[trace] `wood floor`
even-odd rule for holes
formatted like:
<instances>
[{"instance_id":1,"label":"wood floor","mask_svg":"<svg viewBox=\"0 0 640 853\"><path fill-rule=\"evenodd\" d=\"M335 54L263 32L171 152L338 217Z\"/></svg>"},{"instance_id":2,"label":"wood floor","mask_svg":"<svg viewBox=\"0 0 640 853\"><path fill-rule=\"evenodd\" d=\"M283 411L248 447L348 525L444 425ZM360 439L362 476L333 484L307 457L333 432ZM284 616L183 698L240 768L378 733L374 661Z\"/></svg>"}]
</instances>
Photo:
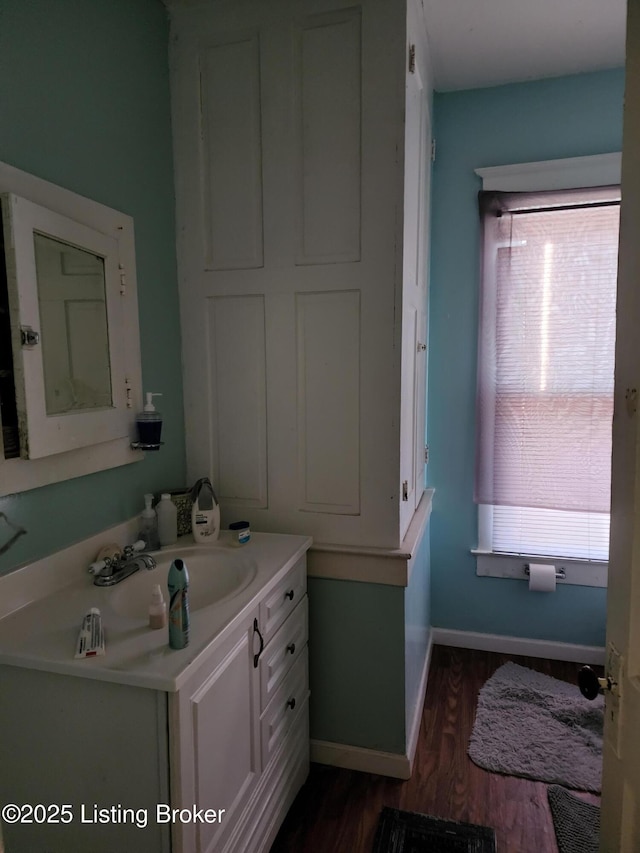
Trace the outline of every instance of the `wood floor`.
<instances>
[{"instance_id":1,"label":"wood floor","mask_svg":"<svg viewBox=\"0 0 640 853\"><path fill-rule=\"evenodd\" d=\"M472 728L479 689L500 665L511 660L557 678L576 683L578 665L560 662L435 646L433 650L421 730L412 778L404 781L314 764L307 782L299 794L271 849L271 853L370 853L380 810L384 805L450 819L492 826L496 832L498 853L558 853L546 795L547 784L489 773L477 767L468 757L466 751ZM585 799L597 803L599 798L585 793Z\"/></svg>"}]
</instances>

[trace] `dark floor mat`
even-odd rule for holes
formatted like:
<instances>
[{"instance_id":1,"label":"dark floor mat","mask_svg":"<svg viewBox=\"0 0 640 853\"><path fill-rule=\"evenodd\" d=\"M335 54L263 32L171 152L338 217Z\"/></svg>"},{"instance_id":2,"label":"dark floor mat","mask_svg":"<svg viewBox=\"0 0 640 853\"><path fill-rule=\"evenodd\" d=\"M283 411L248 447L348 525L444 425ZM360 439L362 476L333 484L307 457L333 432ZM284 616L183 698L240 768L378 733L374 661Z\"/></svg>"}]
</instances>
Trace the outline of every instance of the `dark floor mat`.
<instances>
[{"instance_id":1,"label":"dark floor mat","mask_svg":"<svg viewBox=\"0 0 640 853\"><path fill-rule=\"evenodd\" d=\"M373 848L373 853L496 853L496 843L494 830L487 827L436 818L430 816L384 807L381 813Z\"/></svg>"}]
</instances>

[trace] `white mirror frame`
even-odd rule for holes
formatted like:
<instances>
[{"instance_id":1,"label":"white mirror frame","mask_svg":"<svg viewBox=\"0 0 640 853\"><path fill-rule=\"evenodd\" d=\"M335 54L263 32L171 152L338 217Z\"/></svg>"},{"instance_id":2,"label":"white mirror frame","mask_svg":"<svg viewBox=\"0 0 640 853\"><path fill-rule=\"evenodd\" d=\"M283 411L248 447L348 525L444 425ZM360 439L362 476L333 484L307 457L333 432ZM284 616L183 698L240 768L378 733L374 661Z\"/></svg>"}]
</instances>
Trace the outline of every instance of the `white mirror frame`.
<instances>
[{"instance_id":1,"label":"white mirror frame","mask_svg":"<svg viewBox=\"0 0 640 853\"><path fill-rule=\"evenodd\" d=\"M126 292L126 306L122 314L122 338L118 341L123 358L126 386L126 406L129 413L127 434L115 439L106 440L101 436L97 443L35 459L6 459L0 452L0 496L19 492L141 460L144 454L131 448L131 442L136 440L135 415L142 407L142 387L133 221L131 217L3 163L0 162L0 192L13 194L100 233L117 242L123 286Z\"/></svg>"}]
</instances>

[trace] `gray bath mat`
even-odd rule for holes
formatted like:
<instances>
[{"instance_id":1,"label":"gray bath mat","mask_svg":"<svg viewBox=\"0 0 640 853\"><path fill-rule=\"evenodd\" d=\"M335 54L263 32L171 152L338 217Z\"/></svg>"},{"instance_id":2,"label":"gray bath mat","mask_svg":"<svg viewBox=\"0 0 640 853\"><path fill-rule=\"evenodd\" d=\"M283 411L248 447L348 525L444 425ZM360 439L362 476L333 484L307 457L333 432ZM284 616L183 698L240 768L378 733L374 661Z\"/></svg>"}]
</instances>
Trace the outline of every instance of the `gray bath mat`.
<instances>
[{"instance_id":1,"label":"gray bath mat","mask_svg":"<svg viewBox=\"0 0 640 853\"><path fill-rule=\"evenodd\" d=\"M475 721L468 751L470 757L479 766L489 771L558 784L571 788L599 793L601 786L603 705L602 696L591 702L580 695L577 687L510 662L498 669L480 691Z\"/></svg>"},{"instance_id":2,"label":"gray bath mat","mask_svg":"<svg viewBox=\"0 0 640 853\"><path fill-rule=\"evenodd\" d=\"M600 808L596 805L584 801L563 788L558 786L550 786L547 791L548 800L551 810L555 833L560 853L598 853L598 845L600 826Z\"/></svg>"},{"instance_id":3,"label":"gray bath mat","mask_svg":"<svg viewBox=\"0 0 640 853\"><path fill-rule=\"evenodd\" d=\"M487 827L436 818L426 815L384 807L382 811L374 841L373 853L496 853L495 831Z\"/></svg>"}]
</instances>

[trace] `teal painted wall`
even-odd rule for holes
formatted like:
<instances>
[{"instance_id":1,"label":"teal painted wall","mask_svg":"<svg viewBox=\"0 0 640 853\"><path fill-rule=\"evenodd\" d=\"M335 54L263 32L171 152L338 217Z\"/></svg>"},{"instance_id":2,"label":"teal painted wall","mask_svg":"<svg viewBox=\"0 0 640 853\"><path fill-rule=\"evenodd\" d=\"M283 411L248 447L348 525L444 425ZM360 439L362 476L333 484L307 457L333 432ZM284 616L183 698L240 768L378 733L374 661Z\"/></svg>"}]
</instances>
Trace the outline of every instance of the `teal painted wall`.
<instances>
[{"instance_id":1,"label":"teal painted wall","mask_svg":"<svg viewBox=\"0 0 640 853\"><path fill-rule=\"evenodd\" d=\"M158 454L147 454L145 461L0 499L0 510L29 531L0 561L0 573L61 548L132 516L143 507L142 493L184 485L185 464L178 294L177 287L168 62L168 20L161 0L2 0L0 7L0 160L133 216L135 223L143 380L145 389L161 391L164 448Z\"/></svg>"},{"instance_id":2,"label":"teal painted wall","mask_svg":"<svg viewBox=\"0 0 640 853\"><path fill-rule=\"evenodd\" d=\"M429 526L414 557L408 587L312 578L308 579L309 606L310 702L311 738L315 739L404 755L407 747L406 741L413 717L430 634L430 595Z\"/></svg>"},{"instance_id":3,"label":"teal painted wall","mask_svg":"<svg viewBox=\"0 0 640 853\"><path fill-rule=\"evenodd\" d=\"M434 168L430 327L428 433L432 459L428 471L429 484L436 488L431 528L432 566L432 623L438 627L604 646L606 590L564 585L554 595L529 594L523 581L477 578L470 548L477 546L477 513L473 498L479 235L477 201L480 180L473 171L480 167L621 151L624 77L623 69L435 96L434 103L437 156Z\"/></svg>"},{"instance_id":4,"label":"teal painted wall","mask_svg":"<svg viewBox=\"0 0 640 853\"><path fill-rule=\"evenodd\" d=\"M404 685L405 679L404 644L404 588L356 582L309 578L308 587L310 614L309 634L310 710L311 738L388 752L405 754L405 735Z\"/></svg>"},{"instance_id":5,"label":"teal painted wall","mask_svg":"<svg viewBox=\"0 0 640 853\"><path fill-rule=\"evenodd\" d=\"M419 695L421 678L428 649L431 628L430 563L430 527L428 523L417 551L410 564L410 578L404 594L405 636L405 701L406 731L409 736L416 704L424 698Z\"/></svg>"}]
</instances>

